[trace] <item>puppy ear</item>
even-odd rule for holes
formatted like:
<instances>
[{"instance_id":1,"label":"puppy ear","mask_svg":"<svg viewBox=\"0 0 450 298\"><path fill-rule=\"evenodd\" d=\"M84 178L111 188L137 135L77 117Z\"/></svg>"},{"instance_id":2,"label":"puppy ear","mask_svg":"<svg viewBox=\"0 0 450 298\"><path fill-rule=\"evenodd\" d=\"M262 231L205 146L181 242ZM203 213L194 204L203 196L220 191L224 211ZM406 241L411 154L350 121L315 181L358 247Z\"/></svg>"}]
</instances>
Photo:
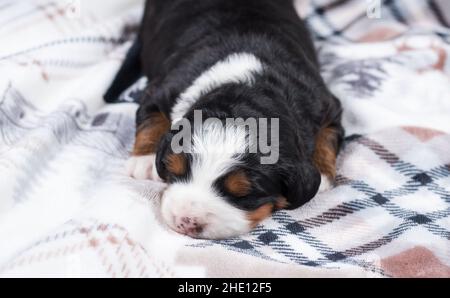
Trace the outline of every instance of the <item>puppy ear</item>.
<instances>
[{"instance_id":1,"label":"puppy ear","mask_svg":"<svg viewBox=\"0 0 450 298\"><path fill-rule=\"evenodd\" d=\"M161 139L158 148L156 156L156 161L155 163L158 174L163 181L167 181L168 177L168 172L167 167L165 161L166 156L167 156L172 153L171 143L173 136L173 134L169 132L164 135Z\"/></svg>"},{"instance_id":2,"label":"puppy ear","mask_svg":"<svg viewBox=\"0 0 450 298\"><path fill-rule=\"evenodd\" d=\"M321 176L318 170L312 163L308 162L304 162L297 167L293 174L288 177L286 197L288 203L285 209L291 210L299 207L305 204L313 198L318 192L320 186L321 180Z\"/></svg>"}]
</instances>

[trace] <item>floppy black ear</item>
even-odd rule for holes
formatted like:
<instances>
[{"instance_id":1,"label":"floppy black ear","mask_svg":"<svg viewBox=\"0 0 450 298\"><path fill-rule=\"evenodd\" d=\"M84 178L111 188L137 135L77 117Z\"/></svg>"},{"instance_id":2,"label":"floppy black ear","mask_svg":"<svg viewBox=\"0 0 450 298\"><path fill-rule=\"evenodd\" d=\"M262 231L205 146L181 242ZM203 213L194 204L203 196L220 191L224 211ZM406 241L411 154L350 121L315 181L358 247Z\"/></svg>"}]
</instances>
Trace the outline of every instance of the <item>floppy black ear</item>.
<instances>
[{"instance_id":1,"label":"floppy black ear","mask_svg":"<svg viewBox=\"0 0 450 298\"><path fill-rule=\"evenodd\" d=\"M173 136L173 134L169 132L164 135L161 139L158 148L156 156L156 166L158 174L162 180L167 181L168 177L168 171L165 162L165 158L168 154L172 153L171 143Z\"/></svg>"},{"instance_id":2,"label":"floppy black ear","mask_svg":"<svg viewBox=\"0 0 450 298\"><path fill-rule=\"evenodd\" d=\"M321 177L320 173L317 169L312 163L308 162L304 162L300 164L288 178L287 185L287 189L286 198L289 205L285 208L290 210L295 209L305 204L313 198L317 193L319 189L321 181Z\"/></svg>"}]
</instances>

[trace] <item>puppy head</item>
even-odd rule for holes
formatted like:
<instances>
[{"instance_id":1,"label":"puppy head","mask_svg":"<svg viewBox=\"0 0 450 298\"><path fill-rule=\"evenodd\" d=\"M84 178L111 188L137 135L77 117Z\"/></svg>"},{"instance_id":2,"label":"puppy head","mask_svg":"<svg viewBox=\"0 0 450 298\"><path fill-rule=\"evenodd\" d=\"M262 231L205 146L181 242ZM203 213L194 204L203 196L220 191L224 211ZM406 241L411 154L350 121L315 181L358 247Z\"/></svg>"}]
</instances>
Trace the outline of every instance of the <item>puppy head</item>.
<instances>
[{"instance_id":1,"label":"puppy head","mask_svg":"<svg viewBox=\"0 0 450 298\"><path fill-rule=\"evenodd\" d=\"M173 133L169 133L163 137L156 159L156 164L160 177L169 184L162 197L162 215L167 224L175 231L195 238L210 239L223 239L247 233L276 210L286 208L295 208L309 201L317 192L320 182L320 175L311 162L305 161L295 166L289 156L282 156L277 164L266 165L260 164L260 154L248 154L249 140L244 129L238 128L225 128L221 126L208 126L200 134L198 130L193 132L191 152L175 154L172 148Z\"/></svg>"}]
</instances>

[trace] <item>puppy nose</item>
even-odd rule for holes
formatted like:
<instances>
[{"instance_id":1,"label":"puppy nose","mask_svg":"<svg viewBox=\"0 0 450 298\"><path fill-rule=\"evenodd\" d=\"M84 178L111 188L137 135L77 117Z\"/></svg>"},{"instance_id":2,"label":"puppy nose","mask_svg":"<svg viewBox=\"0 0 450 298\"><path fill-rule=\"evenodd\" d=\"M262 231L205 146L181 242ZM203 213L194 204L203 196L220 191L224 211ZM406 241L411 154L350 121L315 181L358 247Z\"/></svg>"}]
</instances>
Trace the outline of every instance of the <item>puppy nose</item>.
<instances>
[{"instance_id":1,"label":"puppy nose","mask_svg":"<svg viewBox=\"0 0 450 298\"><path fill-rule=\"evenodd\" d=\"M189 217L182 217L176 220L177 228L177 232L194 238L201 234L203 230L205 225L204 224L200 224L197 219Z\"/></svg>"}]
</instances>

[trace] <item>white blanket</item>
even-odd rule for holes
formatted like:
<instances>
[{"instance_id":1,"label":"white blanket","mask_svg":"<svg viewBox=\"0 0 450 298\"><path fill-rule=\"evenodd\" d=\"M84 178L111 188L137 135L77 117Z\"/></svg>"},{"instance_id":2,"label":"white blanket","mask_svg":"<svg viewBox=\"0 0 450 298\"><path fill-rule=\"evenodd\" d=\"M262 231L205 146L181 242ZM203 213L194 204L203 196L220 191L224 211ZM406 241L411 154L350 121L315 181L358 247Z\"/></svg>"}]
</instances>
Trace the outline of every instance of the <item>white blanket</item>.
<instances>
[{"instance_id":1,"label":"white blanket","mask_svg":"<svg viewBox=\"0 0 450 298\"><path fill-rule=\"evenodd\" d=\"M366 19L345 30L335 23L355 20L357 14L342 13L347 7L329 7L327 1L298 1L298 7L306 14L317 39L324 68L323 74L331 89L344 102L345 124L349 137L340 158L338 183L335 189L317 197L299 210L277 213L248 235L224 241L193 240L170 231L159 217L159 193L165 186L149 181L136 181L125 176L123 168L134 140L134 114L137 106L132 103L105 104L101 98L120 65L131 39L128 28L139 23L143 0L82 1L0 1L0 188L0 276L189 277L212 277L391 276L450 276L450 59L450 31L436 22L421 1L404 7L403 17L416 23L418 30L412 30L392 16L391 7L383 9L385 25L366 26ZM365 13L365 8L350 0L354 12ZM329 35L329 28L334 24L341 34ZM419 11L422 22L415 20Z\"/></svg>"}]
</instances>

